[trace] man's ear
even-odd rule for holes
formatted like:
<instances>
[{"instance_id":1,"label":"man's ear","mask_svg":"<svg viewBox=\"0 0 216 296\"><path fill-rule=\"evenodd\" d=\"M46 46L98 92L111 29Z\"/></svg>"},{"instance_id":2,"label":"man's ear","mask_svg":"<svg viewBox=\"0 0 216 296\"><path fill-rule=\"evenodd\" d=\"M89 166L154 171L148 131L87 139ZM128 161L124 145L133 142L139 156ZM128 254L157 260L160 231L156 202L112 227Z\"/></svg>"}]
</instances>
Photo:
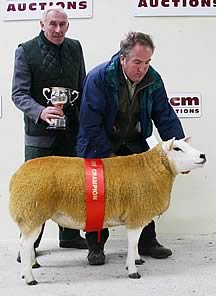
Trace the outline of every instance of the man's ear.
<instances>
[{"instance_id":1,"label":"man's ear","mask_svg":"<svg viewBox=\"0 0 216 296\"><path fill-rule=\"evenodd\" d=\"M123 67L125 59L125 58L121 53L120 58L120 62Z\"/></svg>"},{"instance_id":2,"label":"man's ear","mask_svg":"<svg viewBox=\"0 0 216 296\"><path fill-rule=\"evenodd\" d=\"M44 23L41 19L40 21L40 25L42 30L44 31Z\"/></svg>"}]
</instances>

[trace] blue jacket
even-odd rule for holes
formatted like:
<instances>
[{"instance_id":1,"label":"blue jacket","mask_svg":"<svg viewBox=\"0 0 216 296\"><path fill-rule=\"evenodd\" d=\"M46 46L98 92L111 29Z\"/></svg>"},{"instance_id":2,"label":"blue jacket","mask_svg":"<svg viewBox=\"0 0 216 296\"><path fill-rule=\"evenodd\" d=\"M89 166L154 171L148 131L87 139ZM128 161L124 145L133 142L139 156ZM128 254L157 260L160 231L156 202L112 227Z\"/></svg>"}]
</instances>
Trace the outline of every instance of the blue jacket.
<instances>
[{"instance_id":1,"label":"blue jacket","mask_svg":"<svg viewBox=\"0 0 216 296\"><path fill-rule=\"evenodd\" d=\"M109 156L112 152L112 146L110 141L110 137L115 121L118 108L119 94L119 71L120 63L119 54L115 54L110 61L99 65L89 72L84 82L83 92L81 100L80 119L80 126L77 141L77 156L87 158L101 158ZM140 105L140 122L143 139L146 144L145 139L151 136L153 127L152 120L157 128L162 140L167 140L173 137L179 139L184 137L184 133L180 122L176 114L169 103L163 82L159 74L150 66L148 71L152 79L137 93ZM146 151L146 145L143 146L143 151Z\"/></svg>"}]
</instances>

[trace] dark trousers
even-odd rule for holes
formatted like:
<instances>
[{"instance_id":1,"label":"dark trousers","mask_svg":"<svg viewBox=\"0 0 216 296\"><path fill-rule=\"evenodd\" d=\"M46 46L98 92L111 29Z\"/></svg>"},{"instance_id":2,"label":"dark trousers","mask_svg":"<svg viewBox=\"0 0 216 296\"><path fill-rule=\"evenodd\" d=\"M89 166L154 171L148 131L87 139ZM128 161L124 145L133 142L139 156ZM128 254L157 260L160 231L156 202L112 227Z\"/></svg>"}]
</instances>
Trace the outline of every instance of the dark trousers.
<instances>
[{"instance_id":1,"label":"dark trousers","mask_svg":"<svg viewBox=\"0 0 216 296\"><path fill-rule=\"evenodd\" d=\"M72 139L63 131L61 131L57 136L55 141L51 147L47 148L38 147L30 146L25 146L25 161L36 158L40 157L51 156L69 156L71 157L76 156L75 145ZM79 236L80 235L80 231L79 230L71 229L59 226L59 240L71 240ZM34 247L36 248L38 247L41 240L44 229L45 223L42 228L41 232L38 238L35 242Z\"/></svg>"},{"instance_id":2,"label":"dark trousers","mask_svg":"<svg viewBox=\"0 0 216 296\"><path fill-rule=\"evenodd\" d=\"M100 233L100 242L98 242L98 233L96 232L87 232L86 234L86 238L89 250L91 251L93 249L99 248L103 248L109 236L109 231L106 227L106 229L102 229ZM142 232L140 236L139 241L138 243L141 248L145 246L151 245L151 242L156 239L155 224L153 220L150 224L143 228Z\"/></svg>"},{"instance_id":3,"label":"dark trousers","mask_svg":"<svg viewBox=\"0 0 216 296\"><path fill-rule=\"evenodd\" d=\"M91 250L97 248L103 248L109 236L109 231L107 228L101 230L101 239L99 243L98 240L98 233L96 232L86 232L86 239L88 244L89 250ZM156 239L155 224L152 220L150 224L143 228L143 229L139 239L139 246L145 246L149 244L151 244L152 241ZM130 155L135 153L133 152L126 147L128 146L122 145L116 153L116 155L125 156Z\"/></svg>"}]
</instances>

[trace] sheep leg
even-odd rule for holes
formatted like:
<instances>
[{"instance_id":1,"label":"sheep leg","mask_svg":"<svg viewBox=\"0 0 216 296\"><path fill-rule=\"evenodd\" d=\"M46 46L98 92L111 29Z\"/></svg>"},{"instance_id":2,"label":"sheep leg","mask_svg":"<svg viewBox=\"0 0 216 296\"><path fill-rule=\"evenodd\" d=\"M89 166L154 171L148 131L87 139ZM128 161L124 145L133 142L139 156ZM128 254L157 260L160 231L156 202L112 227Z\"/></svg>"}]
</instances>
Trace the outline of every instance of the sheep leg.
<instances>
[{"instance_id":1,"label":"sheep leg","mask_svg":"<svg viewBox=\"0 0 216 296\"><path fill-rule=\"evenodd\" d=\"M29 285L35 285L38 283L34 278L33 274L32 273L32 263L35 262L34 245L34 243L38 237L40 233L41 229L41 227L38 227L34 232L27 236L25 233L22 233L21 240L20 248L21 258L22 267L23 269L22 278L25 278L26 284Z\"/></svg>"},{"instance_id":2,"label":"sheep leg","mask_svg":"<svg viewBox=\"0 0 216 296\"><path fill-rule=\"evenodd\" d=\"M141 277L141 276L137 271L136 264L134 264L140 260L140 257L138 253L138 240L142 231L142 228L137 228L139 229L132 230L128 230L128 252L126 264L128 271L129 278L133 278L137 279Z\"/></svg>"},{"instance_id":3,"label":"sheep leg","mask_svg":"<svg viewBox=\"0 0 216 296\"><path fill-rule=\"evenodd\" d=\"M138 242L136 246L135 260L135 264L138 265L142 265L145 261L144 260L140 258L140 256L138 252Z\"/></svg>"},{"instance_id":4,"label":"sheep leg","mask_svg":"<svg viewBox=\"0 0 216 296\"><path fill-rule=\"evenodd\" d=\"M37 261L35 256L35 252L34 248L32 248L31 255L32 264L32 268L37 269L35 268L40 268L41 267L39 263Z\"/></svg>"}]
</instances>

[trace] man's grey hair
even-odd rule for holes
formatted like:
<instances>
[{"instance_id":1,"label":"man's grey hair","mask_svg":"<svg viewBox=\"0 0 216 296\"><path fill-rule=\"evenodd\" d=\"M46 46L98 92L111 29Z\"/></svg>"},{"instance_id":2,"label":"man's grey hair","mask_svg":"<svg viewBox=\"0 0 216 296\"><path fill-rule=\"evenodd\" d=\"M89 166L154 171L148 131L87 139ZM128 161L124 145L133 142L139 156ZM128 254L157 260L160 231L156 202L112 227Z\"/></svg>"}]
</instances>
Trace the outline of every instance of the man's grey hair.
<instances>
[{"instance_id":1,"label":"man's grey hair","mask_svg":"<svg viewBox=\"0 0 216 296\"><path fill-rule=\"evenodd\" d=\"M68 21L68 17L67 14L64 9L60 6L56 5L52 5L54 6L50 6L45 9L42 16L42 21L45 22L48 14L50 11L59 11L59 12L64 14L66 17Z\"/></svg>"},{"instance_id":2,"label":"man's grey hair","mask_svg":"<svg viewBox=\"0 0 216 296\"><path fill-rule=\"evenodd\" d=\"M151 48L153 53L155 48L152 38L151 39L150 35L142 33L143 32L129 32L126 36L126 38L120 42L120 54L122 54L127 60L131 57L130 56L131 51L136 44L138 44L146 46Z\"/></svg>"}]
</instances>

